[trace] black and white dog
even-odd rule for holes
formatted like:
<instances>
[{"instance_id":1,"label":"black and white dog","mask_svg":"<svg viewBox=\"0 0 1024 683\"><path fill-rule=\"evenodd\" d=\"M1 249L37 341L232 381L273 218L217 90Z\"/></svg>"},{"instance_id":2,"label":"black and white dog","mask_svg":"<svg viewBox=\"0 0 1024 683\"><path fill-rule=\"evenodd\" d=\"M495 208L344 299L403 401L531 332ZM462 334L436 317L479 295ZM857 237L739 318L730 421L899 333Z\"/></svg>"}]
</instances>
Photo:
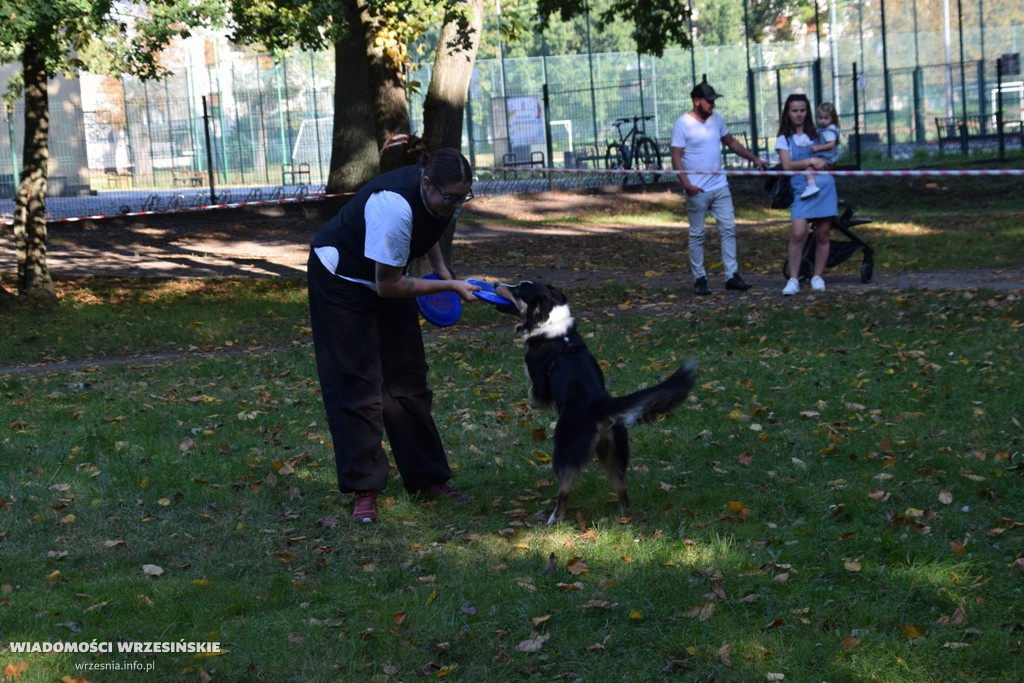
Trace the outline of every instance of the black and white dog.
<instances>
[{"instance_id":1,"label":"black and white dog","mask_svg":"<svg viewBox=\"0 0 1024 683\"><path fill-rule=\"evenodd\" d=\"M558 414L554 437L553 468L559 484L557 504L547 523L551 525L562 520L573 479L595 453L607 472L617 495L622 516L629 517L629 503L624 479L629 460L628 427L638 422L647 421L674 408L686 398L695 380L696 364L691 361L659 384L622 397L611 397L605 387L603 373L578 332L564 294L553 287L535 282L525 281L515 286L501 284L495 287L495 293L511 302L513 306L503 306L498 309L517 314L522 318L515 331L522 333L526 346L525 364L531 384L530 401L534 407L554 407Z\"/></svg>"}]
</instances>

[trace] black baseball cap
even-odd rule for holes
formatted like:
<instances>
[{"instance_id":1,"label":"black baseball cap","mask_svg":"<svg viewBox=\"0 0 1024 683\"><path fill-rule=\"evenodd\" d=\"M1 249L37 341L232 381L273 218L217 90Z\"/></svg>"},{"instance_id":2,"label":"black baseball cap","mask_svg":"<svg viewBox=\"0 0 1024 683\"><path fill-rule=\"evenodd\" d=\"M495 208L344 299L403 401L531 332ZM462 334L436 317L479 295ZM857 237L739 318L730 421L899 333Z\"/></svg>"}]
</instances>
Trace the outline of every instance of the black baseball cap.
<instances>
[{"instance_id":1,"label":"black baseball cap","mask_svg":"<svg viewBox=\"0 0 1024 683\"><path fill-rule=\"evenodd\" d=\"M703 81L694 87L691 92L691 98L702 98L709 101L713 101L722 96L715 91L711 85L705 81Z\"/></svg>"}]
</instances>

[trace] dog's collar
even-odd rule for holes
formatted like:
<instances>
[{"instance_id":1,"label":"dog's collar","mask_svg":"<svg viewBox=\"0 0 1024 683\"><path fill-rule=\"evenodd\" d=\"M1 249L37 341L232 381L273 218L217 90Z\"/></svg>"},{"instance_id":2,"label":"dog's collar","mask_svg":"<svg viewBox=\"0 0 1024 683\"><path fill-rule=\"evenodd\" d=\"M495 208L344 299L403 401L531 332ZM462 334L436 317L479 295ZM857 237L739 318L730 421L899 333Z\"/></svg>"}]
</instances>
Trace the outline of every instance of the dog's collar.
<instances>
[{"instance_id":1,"label":"dog's collar","mask_svg":"<svg viewBox=\"0 0 1024 683\"><path fill-rule=\"evenodd\" d=\"M557 338L549 338L549 342L557 339L563 343L564 347L552 353L546 365L546 373L549 377L552 374L556 361L562 356L582 351L587 347L580 341L575 341L569 337L571 336L567 334Z\"/></svg>"}]
</instances>

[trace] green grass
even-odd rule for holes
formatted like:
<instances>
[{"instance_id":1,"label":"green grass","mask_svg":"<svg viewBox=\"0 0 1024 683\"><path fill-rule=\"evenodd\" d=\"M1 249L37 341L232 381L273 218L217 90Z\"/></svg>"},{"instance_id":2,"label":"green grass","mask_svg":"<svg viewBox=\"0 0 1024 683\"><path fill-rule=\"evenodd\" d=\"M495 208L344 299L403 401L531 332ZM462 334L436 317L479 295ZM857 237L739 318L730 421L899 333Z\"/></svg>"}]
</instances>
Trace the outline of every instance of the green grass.
<instances>
[{"instance_id":1,"label":"green grass","mask_svg":"<svg viewBox=\"0 0 1024 683\"><path fill-rule=\"evenodd\" d=\"M631 522L621 524L599 467L588 468L574 488L566 525L545 527L555 491L549 463L552 415L528 407L521 355L509 321L486 307L469 307L463 325L426 334L437 420L455 469L455 483L474 498L467 508L411 498L392 480L378 525L351 525L348 498L338 493L298 283L210 282L201 293L138 287L119 295L101 283L61 308L29 342L3 347L0 363L39 361L41 353L77 358L233 345L253 351L170 360L156 365L99 365L79 372L5 375L0 383L0 668L26 663L20 681L49 681L81 675L90 680L231 680L305 681L433 679L761 680L780 672L789 680L1008 681L1024 678L1024 615L1018 559L1024 552L1020 394L1022 304L1018 295L986 292L837 292L795 301L756 297L688 309L664 290L609 287L572 293L576 313L615 394L652 383L692 356L702 367L693 398L666 419L632 430ZM18 655L2 650L11 641L219 641L227 653L206 659L188 655ZM76 662L154 664L153 673L76 671ZM142 572L150 563L164 569L157 579Z\"/></svg>"}]
</instances>

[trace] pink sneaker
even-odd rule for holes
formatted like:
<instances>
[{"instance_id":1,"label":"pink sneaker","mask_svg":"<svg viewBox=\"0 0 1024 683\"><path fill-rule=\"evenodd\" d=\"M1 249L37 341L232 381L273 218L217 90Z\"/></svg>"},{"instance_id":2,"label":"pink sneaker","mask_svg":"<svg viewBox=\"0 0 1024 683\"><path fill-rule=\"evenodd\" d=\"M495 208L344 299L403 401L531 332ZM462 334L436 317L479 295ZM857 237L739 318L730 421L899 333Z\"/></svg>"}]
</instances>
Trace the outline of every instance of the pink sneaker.
<instances>
[{"instance_id":1,"label":"pink sneaker","mask_svg":"<svg viewBox=\"0 0 1024 683\"><path fill-rule=\"evenodd\" d=\"M376 505L377 491L359 491L354 494L352 518L356 521L362 523L372 523L376 521L377 512Z\"/></svg>"}]
</instances>

